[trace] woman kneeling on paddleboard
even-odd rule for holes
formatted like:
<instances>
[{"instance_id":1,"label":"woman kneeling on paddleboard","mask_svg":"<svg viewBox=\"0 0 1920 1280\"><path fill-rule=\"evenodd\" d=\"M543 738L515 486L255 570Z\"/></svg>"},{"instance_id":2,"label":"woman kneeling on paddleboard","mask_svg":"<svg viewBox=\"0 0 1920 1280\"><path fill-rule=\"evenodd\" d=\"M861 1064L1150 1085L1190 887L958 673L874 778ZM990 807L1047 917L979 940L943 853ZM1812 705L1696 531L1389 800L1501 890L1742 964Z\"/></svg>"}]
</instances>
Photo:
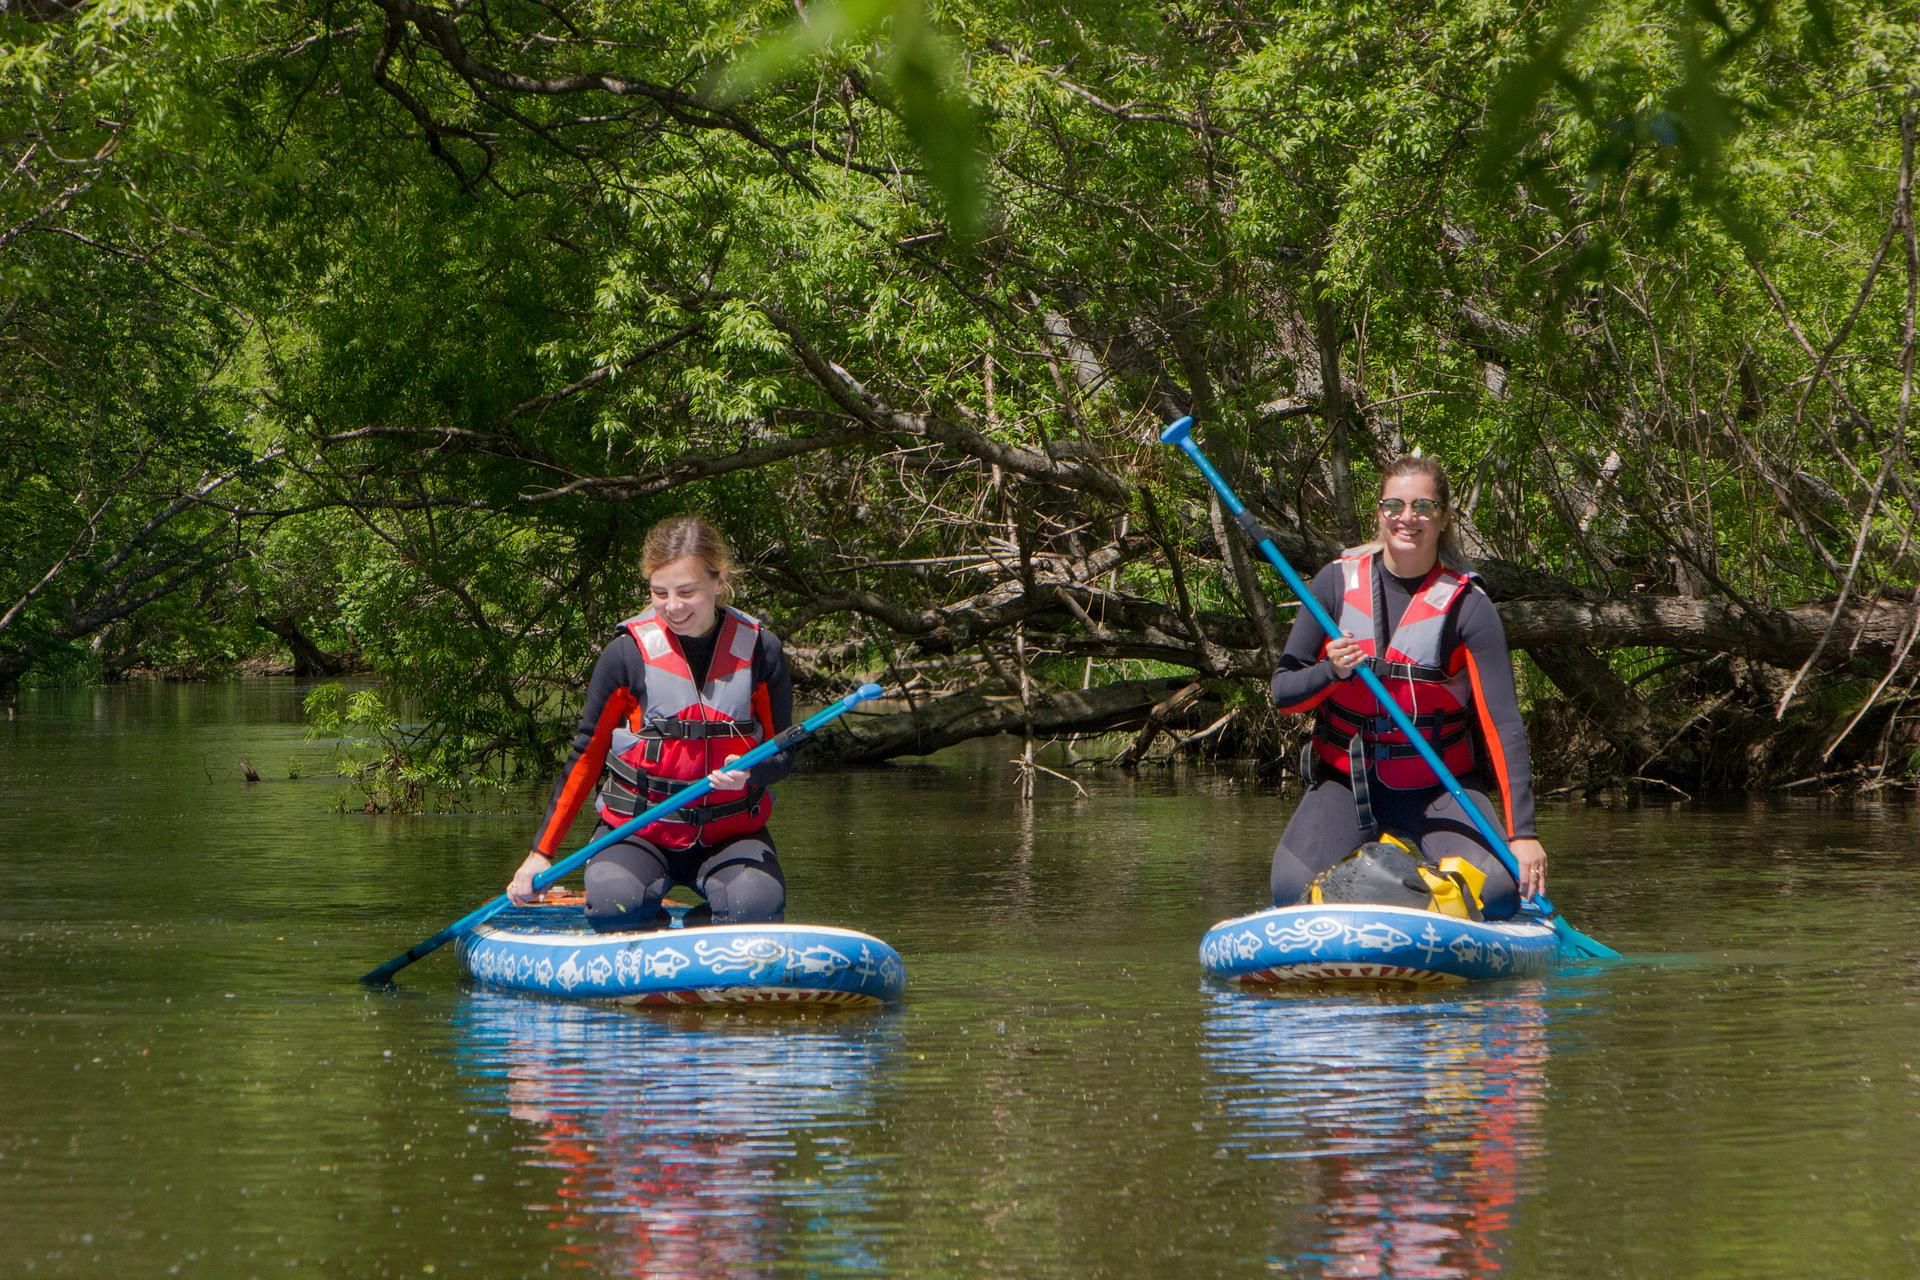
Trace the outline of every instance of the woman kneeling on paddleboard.
<instances>
[{"instance_id":1,"label":"woman kneeling on paddleboard","mask_svg":"<svg viewBox=\"0 0 1920 1280\"><path fill-rule=\"evenodd\" d=\"M594 856L585 867L586 914L595 929L608 932L651 929L667 922L660 903L674 884L687 884L706 897L715 923L764 923L784 918L785 882L766 823L774 800L768 789L788 775L791 757L782 751L743 773L726 764L791 725L793 687L780 641L754 619L723 603L729 591L730 551L716 529L698 516L677 516L655 525L644 542L642 564L650 585L651 607L622 623L596 663L569 761L531 848L506 891L516 904L533 898L532 878L545 870L582 804L593 798L600 820L595 839L705 777L714 790Z\"/></svg>"},{"instance_id":2,"label":"woman kneeling on paddleboard","mask_svg":"<svg viewBox=\"0 0 1920 1280\"><path fill-rule=\"evenodd\" d=\"M1517 911L1521 897L1545 891L1546 854L1535 833L1529 756L1503 627L1491 602L1474 579L1452 534L1449 485L1441 467L1430 459L1405 455L1391 463L1379 490L1377 541L1350 550L1315 576L1310 589L1343 633L1330 639L1307 610L1299 612L1272 686L1273 703L1284 712L1315 712L1306 794L1276 846L1270 878L1275 906L1298 902L1316 875L1384 832L1415 836L1430 863L1457 855L1483 870L1486 918L1505 919ZM1519 885L1433 770L1353 672L1364 660L1371 667L1474 801L1495 823L1488 778L1498 784L1507 818L1505 835L1521 871Z\"/></svg>"}]
</instances>

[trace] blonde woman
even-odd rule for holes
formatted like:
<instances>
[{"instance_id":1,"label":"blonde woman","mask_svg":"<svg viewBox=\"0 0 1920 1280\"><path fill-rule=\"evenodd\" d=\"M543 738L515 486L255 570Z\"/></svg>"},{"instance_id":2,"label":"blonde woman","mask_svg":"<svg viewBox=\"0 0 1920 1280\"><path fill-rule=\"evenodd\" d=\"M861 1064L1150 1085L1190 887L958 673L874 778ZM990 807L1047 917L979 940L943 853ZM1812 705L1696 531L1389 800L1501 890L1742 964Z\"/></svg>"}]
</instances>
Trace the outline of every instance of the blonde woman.
<instances>
[{"instance_id":1,"label":"blonde woman","mask_svg":"<svg viewBox=\"0 0 1920 1280\"><path fill-rule=\"evenodd\" d=\"M650 589L651 605L621 624L596 663L570 757L527 856L512 878L507 895L518 904L533 898L532 879L547 868L582 804L593 801L600 819L595 838L705 777L713 784L709 795L646 826L588 861L585 869L586 915L596 931L646 930L665 923L660 901L675 884L688 884L705 897L714 923L763 923L784 918L785 882L767 825L773 802L769 788L789 774L790 757L782 752L744 772L726 767L737 757L791 725L792 685L782 645L760 622L726 604L733 557L719 531L699 516L676 516L654 525L644 542L642 564Z\"/></svg>"},{"instance_id":2,"label":"blonde woman","mask_svg":"<svg viewBox=\"0 0 1920 1280\"><path fill-rule=\"evenodd\" d=\"M1460 554L1453 535L1449 483L1437 461L1404 455L1387 468L1377 502L1377 540L1349 551L1315 576L1310 589L1343 634L1329 638L1306 609L1298 615L1270 691L1276 708L1316 715L1306 792L1277 845L1270 877L1276 906L1298 902L1314 876L1364 843L1388 832L1416 837L1431 860L1463 856L1485 872L1484 911L1490 920L1510 917L1522 898L1546 890L1546 854L1535 832L1528 745L1517 703L1510 655L1499 616ZM1457 801L1353 671L1366 661L1488 819L1498 822L1488 793L1497 786L1507 820L1504 832L1521 872L1517 883Z\"/></svg>"}]
</instances>

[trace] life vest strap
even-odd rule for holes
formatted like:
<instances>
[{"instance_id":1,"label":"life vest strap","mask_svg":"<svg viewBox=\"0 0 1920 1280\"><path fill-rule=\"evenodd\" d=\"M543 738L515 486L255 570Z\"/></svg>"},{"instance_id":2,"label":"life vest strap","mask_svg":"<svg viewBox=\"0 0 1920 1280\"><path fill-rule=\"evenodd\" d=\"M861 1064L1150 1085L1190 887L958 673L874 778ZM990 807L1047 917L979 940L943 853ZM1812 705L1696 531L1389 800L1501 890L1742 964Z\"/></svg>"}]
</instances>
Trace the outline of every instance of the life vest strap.
<instances>
[{"instance_id":1,"label":"life vest strap","mask_svg":"<svg viewBox=\"0 0 1920 1280\"><path fill-rule=\"evenodd\" d=\"M1320 740L1344 751L1357 743L1363 744L1366 751L1373 759L1395 759L1417 756L1421 752L1410 742L1387 742L1368 732L1342 733L1336 730L1315 734ZM1468 737L1471 732L1471 723L1465 720L1442 727L1417 724L1423 731L1421 736L1437 751L1443 751ZM1387 721L1370 726L1379 733L1397 730L1397 726Z\"/></svg>"},{"instance_id":2,"label":"life vest strap","mask_svg":"<svg viewBox=\"0 0 1920 1280\"><path fill-rule=\"evenodd\" d=\"M1413 758L1420 755L1419 749L1411 743L1395 743L1369 742L1366 749L1373 760ZM1437 740L1428 740L1436 752L1443 752L1470 735L1469 727L1463 725L1455 731L1441 734ZM1361 741L1357 734L1351 741Z\"/></svg>"},{"instance_id":3,"label":"life vest strap","mask_svg":"<svg viewBox=\"0 0 1920 1280\"><path fill-rule=\"evenodd\" d=\"M670 794L692 783L659 779L619 755L609 754L604 762L606 771L634 790L649 789ZM657 763L659 756L659 739L647 739L646 735L638 735L645 741L650 741L644 756L646 762Z\"/></svg>"},{"instance_id":4,"label":"life vest strap","mask_svg":"<svg viewBox=\"0 0 1920 1280\"><path fill-rule=\"evenodd\" d=\"M662 718L645 722L637 732L637 737L691 740L705 740L719 738L748 737L755 735L760 728L756 723L731 720L683 720Z\"/></svg>"},{"instance_id":5,"label":"life vest strap","mask_svg":"<svg viewBox=\"0 0 1920 1280\"><path fill-rule=\"evenodd\" d=\"M1441 684L1450 682L1451 677L1444 669L1424 664L1390 661L1370 656L1367 661L1376 674L1383 680L1397 679L1415 683Z\"/></svg>"},{"instance_id":6,"label":"life vest strap","mask_svg":"<svg viewBox=\"0 0 1920 1280\"><path fill-rule=\"evenodd\" d=\"M1336 745L1344 746L1348 737L1363 736L1372 740L1401 730L1393 717L1384 715L1372 716L1358 715L1335 702L1322 702L1319 709L1324 713L1321 723L1326 730L1325 736ZM1415 727L1428 737L1450 737L1456 741L1460 731L1471 724L1471 714L1463 710L1434 712L1410 717Z\"/></svg>"},{"instance_id":7,"label":"life vest strap","mask_svg":"<svg viewBox=\"0 0 1920 1280\"><path fill-rule=\"evenodd\" d=\"M636 791L649 785L650 781L649 776L617 755L609 754L605 763L606 771L627 785L627 789Z\"/></svg>"},{"instance_id":8,"label":"life vest strap","mask_svg":"<svg viewBox=\"0 0 1920 1280\"><path fill-rule=\"evenodd\" d=\"M1367 766L1367 748L1362 736L1356 733L1347 740L1347 751L1350 785L1355 803L1359 830L1369 832L1376 829L1376 821L1372 803L1369 770Z\"/></svg>"},{"instance_id":9,"label":"life vest strap","mask_svg":"<svg viewBox=\"0 0 1920 1280\"><path fill-rule=\"evenodd\" d=\"M643 791L610 777L600 790L600 802L610 813L629 818L694 785L698 781L678 782L646 778ZM749 811L759 805L765 794L765 788L749 787L743 798L716 804L691 804L659 818L660 822L702 825Z\"/></svg>"}]
</instances>

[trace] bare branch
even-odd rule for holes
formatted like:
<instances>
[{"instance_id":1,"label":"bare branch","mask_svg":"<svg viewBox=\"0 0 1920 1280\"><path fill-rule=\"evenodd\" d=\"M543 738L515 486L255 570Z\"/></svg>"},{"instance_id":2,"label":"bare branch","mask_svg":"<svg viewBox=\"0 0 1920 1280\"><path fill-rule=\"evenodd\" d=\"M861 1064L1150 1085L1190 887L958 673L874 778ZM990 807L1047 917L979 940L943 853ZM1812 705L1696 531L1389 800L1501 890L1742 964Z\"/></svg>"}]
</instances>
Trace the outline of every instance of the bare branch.
<instances>
[{"instance_id":1,"label":"bare branch","mask_svg":"<svg viewBox=\"0 0 1920 1280\"><path fill-rule=\"evenodd\" d=\"M878 431L897 436L932 440L956 447L967 454L1011 472L1063 488L1085 492L1122 507L1128 502L1128 490L1112 472L1076 458L1060 458L1026 447L1002 443L936 413L909 413L895 409L841 366L825 358L783 313L768 307L768 319L787 336L800 361L817 384L846 412Z\"/></svg>"}]
</instances>

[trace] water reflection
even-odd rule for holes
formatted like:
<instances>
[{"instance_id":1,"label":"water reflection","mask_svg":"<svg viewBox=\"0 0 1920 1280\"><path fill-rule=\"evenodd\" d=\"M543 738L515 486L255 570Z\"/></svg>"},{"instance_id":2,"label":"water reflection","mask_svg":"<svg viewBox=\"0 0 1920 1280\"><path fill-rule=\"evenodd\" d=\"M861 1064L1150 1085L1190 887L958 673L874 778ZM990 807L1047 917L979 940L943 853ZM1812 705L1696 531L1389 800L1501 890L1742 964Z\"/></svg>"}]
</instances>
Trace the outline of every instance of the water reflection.
<instances>
[{"instance_id":1,"label":"water reflection","mask_svg":"<svg viewBox=\"0 0 1920 1280\"><path fill-rule=\"evenodd\" d=\"M796 1266L814 1275L881 1270L875 1251L884 1228L872 1210L884 1161L873 1153L884 1144L852 1131L881 1125L874 1104L898 1045L897 1018L889 1013L813 1015L792 1011L655 1013L537 1000L476 990L464 997L459 1042L463 1064L478 1078L482 1109L502 1110L520 1124L519 1160L540 1192L527 1207L555 1232L555 1268L631 1277L755 1276Z\"/></svg>"},{"instance_id":2,"label":"water reflection","mask_svg":"<svg viewBox=\"0 0 1920 1280\"><path fill-rule=\"evenodd\" d=\"M1529 983L1451 995L1262 998L1241 992L1215 991L1204 1032L1209 1101L1228 1126L1227 1153L1247 1159L1277 1161L1270 1184L1276 1229L1269 1264L1278 1274L1325 1277L1391 1277L1420 1280L1478 1277L1499 1273L1515 1206L1541 1178L1548 1043L1541 985Z\"/></svg>"}]
</instances>

